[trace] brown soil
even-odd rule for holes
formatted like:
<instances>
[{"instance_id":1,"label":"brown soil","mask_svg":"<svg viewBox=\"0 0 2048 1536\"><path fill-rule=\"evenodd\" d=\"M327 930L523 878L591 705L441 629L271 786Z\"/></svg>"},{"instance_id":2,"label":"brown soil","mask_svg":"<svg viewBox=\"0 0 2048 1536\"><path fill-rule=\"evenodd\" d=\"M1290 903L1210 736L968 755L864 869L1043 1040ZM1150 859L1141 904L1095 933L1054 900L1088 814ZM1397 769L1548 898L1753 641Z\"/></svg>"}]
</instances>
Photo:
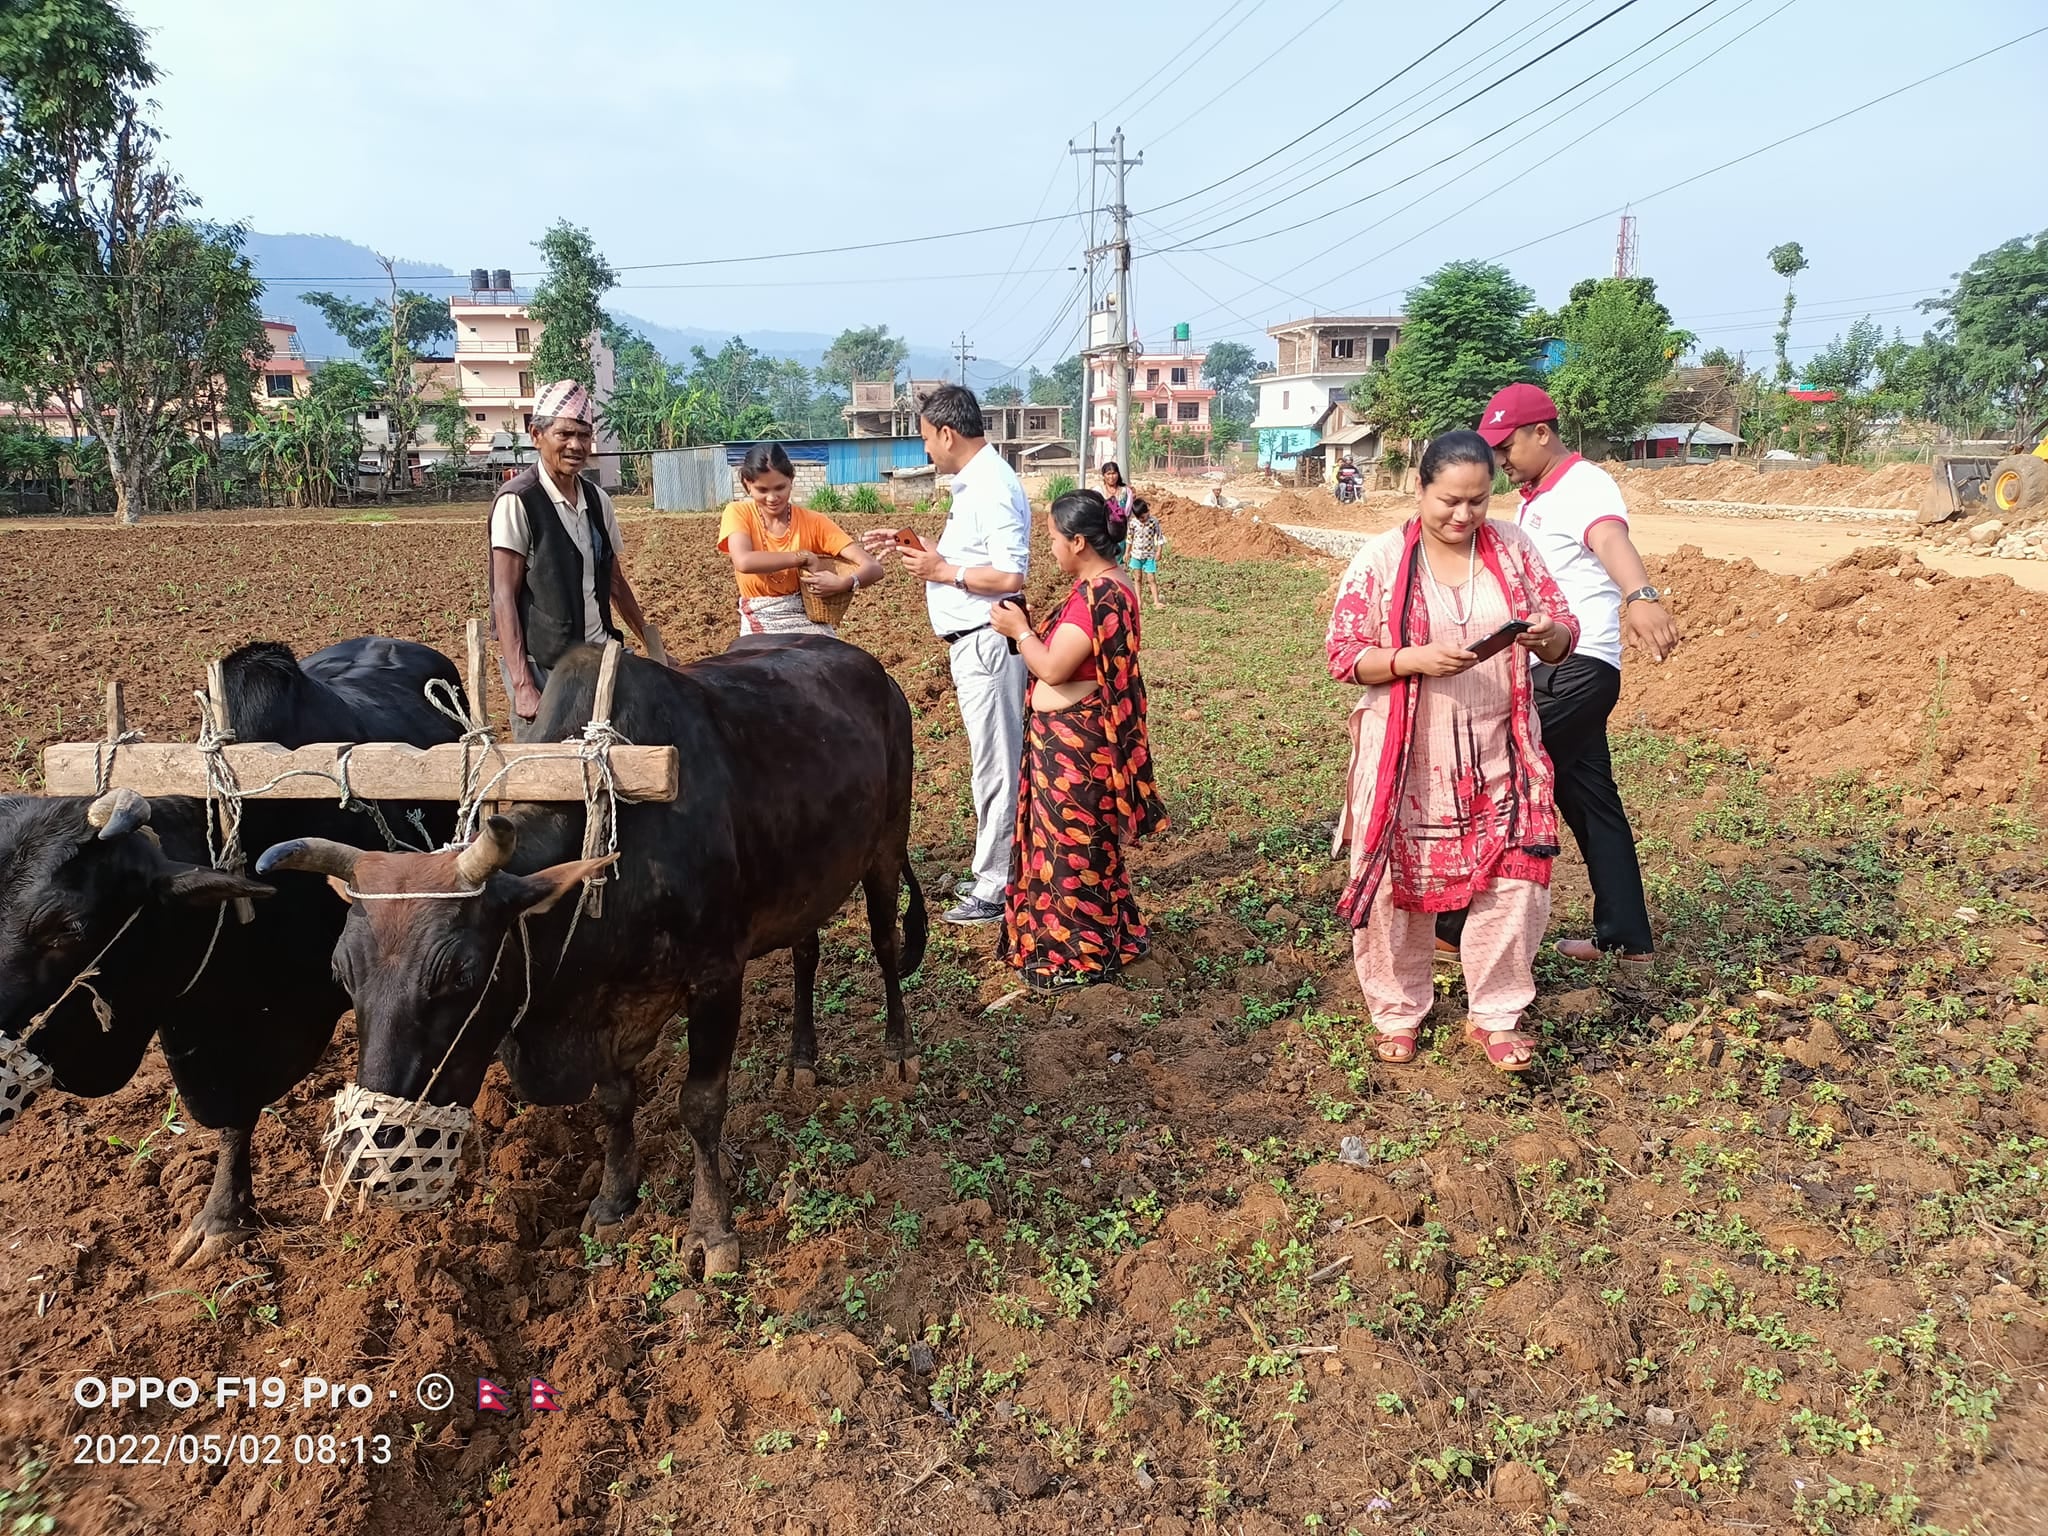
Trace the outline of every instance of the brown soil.
<instances>
[{"instance_id":1,"label":"brown soil","mask_svg":"<svg viewBox=\"0 0 2048 1536\"><path fill-rule=\"evenodd\" d=\"M1623 706L1659 729L1691 735L1718 734L1789 772L1814 777L1843 772L1887 783L1914 782L1930 797L1975 804L2014 805L2040 796L2042 742L2048 739L2048 658L2035 640L2048 616L2048 598L1999 576L1961 580L1923 565L1910 550L1872 545L1804 579L1764 573L1749 562L1709 560L1694 546L1652 563L1653 575L1668 593L1685 640L1663 668L1631 662Z\"/></svg>"},{"instance_id":2,"label":"brown soil","mask_svg":"<svg viewBox=\"0 0 2048 1536\"><path fill-rule=\"evenodd\" d=\"M1231 561L1314 558L1314 553L1271 524L1289 520L1267 507L1231 511L1209 507L1149 486L1142 491L1158 515L1168 538L1170 551L1202 558Z\"/></svg>"},{"instance_id":3,"label":"brown soil","mask_svg":"<svg viewBox=\"0 0 2048 1536\"><path fill-rule=\"evenodd\" d=\"M1638 1060L1640 1021L1603 1020L1599 995L1547 987L1540 1007L1576 1053L1533 1094L1504 1084L1452 1041L1395 1080L1337 1072L1303 1020L1281 1017L1304 983L1330 1008L1356 1010L1343 937L1328 930L1337 871L1258 852L1268 828L1231 810L1134 853L1147 912L1159 918L1153 957L1132 986L984 1013L1012 990L988 933L941 930L911 998L924 1075L900 1107L881 1093L878 985L863 962L864 918L856 909L825 935L820 1097L776 1091L791 998L787 961L752 972L728 1131L749 1273L724 1291L665 1268L661 1245L683 1228L689 1152L675 1128L685 1057L663 1049L642 1072L648 1197L624 1248L583 1250L574 1228L600 1159L597 1114L518 1106L496 1073L485 1087L466 1186L446 1213L322 1212L316 1184L327 1099L351 1075L352 1033L256 1132L257 1192L272 1228L249 1251L199 1276L165 1267L164 1250L203 1192L212 1140L162 1130L169 1077L153 1055L127 1091L95 1102L51 1097L0 1143L0 1450L39 1448L64 1531L410 1536L765 1531L810 1536L880 1530L1259 1535L1326 1526L1492 1534L1568 1513L1574 1531L1679 1535L1725 1528L1788 1531L1796 1473L1806 1488L1835 1473L1886 1487L1916 1462L1927 1516L1963 1529L1972 1511L2024 1511L2047 1358L2037 1259L1971 1230L1941 1245L1909 1232L1958 1185L1915 1148L1987 1157L2048 1133L2038 1082L1993 1106L1970 1093L1918 1093L1910 1120L1791 997L1769 1051L1825 1080L1837 1101L1810 1112L1876 1128L1818 1154L1752 1122L1727 1140L1729 1170L1766 1165L1738 1208L1650 1155L1674 1139L1703 1158L1720 1151L1710 1108L1727 1086L1754 1092L1754 1066ZM1998 582L1946 582L1891 553L1806 583L1676 555L1660 572L1694 637L1668 668L1631 667L1626 709L1688 734L1724 729L1807 774L1888 767L1908 777L1926 742L1958 793L1996 801L2042 738L2029 598ZM0 540L0 708L26 786L42 742L94 731L104 678L119 672L138 724L186 736L203 662L248 638L282 637L304 650L367 629L454 646L480 596L475 526L41 532ZM1851 1411L1805 1357L1733 1329L1692 1358L1674 1346L1694 1320L1687 1294L1661 1288L1724 1263L1764 1317L1822 1271L1734 1258L1697 1235L1736 1215L1824 1271L1841 1312L1801 1312L1844 1371L1903 1369L1866 1342L1969 1298L1972 1355L2012 1371L1997 1459L1977 1468L1909 1407ZM918 714L918 862L929 892L963 857L964 743L920 605L899 579L856 600L845 633L881 656ZM732 631L730 576L700 521L627 528L638 586L682 656L722 649ZM80 1376L278 1377L363 1381L371 1407L93 1412L71 1403ZM1129 1211L1137 1229L1073 1313L1027 1269L991 1296L990 1258L1039 1240L1029 1223ZM279 1435L284 1465L144 1469L74 1465L74 1436L136 1431ZM1571 1429L1553 1452L1554 1487L1510 1456L1477 1476L1410 1485L1420 1461L1511 1437L1551 1415ZM1278 559L1297 547L1269 526L1162 497L1176 551ZM1790 1460L1773 1450L1801 1405L1884 1422L1869 1457ZM413 1405L414 1383L444 1370L465 1395L486 1374L521 1394L530 1376L552 1383L566 1410L496 1415L460 1401L444 1414ZM1818 938L1833 986L1892 1005L1910 973L1847 942ZM392 1461L370 1468L299 1466L294 1437L392 1436ZM1699 1486L1702 1435L1730 1418L1753 1461L1739 1489ZM1331 1162L1332 1104L1388 1147L1369 1173ZM1344 1287L1350 1299L1268 1332L1254 1298ZM1163 675L1192 665L1203 636L1168 609L1155 642ZM1688 803L1653 810L1638 823L1672 848L1704 843ZM1841 1234L1868 1209L1898 1247L1861 1251ZM1731 1387L1751 1367L1791 1378L1770 1403ZM854 1219L798 1232L815 1199L846 1201ZM1456 1289L1463 1267L1507 1261L1513 1281ZM1162 780L1252 769L1162 757ZM1596 1281L1574 1260L1595 1239L1618 1256ZM1302 1140L1320 1160L1305 1169L1260 1150ZM1575 1215L1591 1183L1612 1186L1598 1220ZM1014 1209L1026 1181L1073 1199ZM848 1148L828 1156L795 1131L808 1122ZM1583 911L1583 880L1561 873L1559 901ZM1035 561L1034 599L1052 591L1051 560ZM1341 709L1317 729L1340 752ZM1180 707L1155 692L1161 735Z\"/></svg>"},{"instance_id":4,"label":"brown soil","mask_svg":"<svg viewBox=\"0 0 2048 1536\"><path fill-rule=\"evenodd\" d=\"M1659 502L1670 499L1721 501L1742 503L1894 509L1917 508L1930 473L1925 463L1901 462L1870 469L1845 465L1766 473L1752 465L1726 462L1669 469L1641 469L1610 462L1602 466L1615 475L1632 510L1654 510Z\"/></svg>"}]
</instances>

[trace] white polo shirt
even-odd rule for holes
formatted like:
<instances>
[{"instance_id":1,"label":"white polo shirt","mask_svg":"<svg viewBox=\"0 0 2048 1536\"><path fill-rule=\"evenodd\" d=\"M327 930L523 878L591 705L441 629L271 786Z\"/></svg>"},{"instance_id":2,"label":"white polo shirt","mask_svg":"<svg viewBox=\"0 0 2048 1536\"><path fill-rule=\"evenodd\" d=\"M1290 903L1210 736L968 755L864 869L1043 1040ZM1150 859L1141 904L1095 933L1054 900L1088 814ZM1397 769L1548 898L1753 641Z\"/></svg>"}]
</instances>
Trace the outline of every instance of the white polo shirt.
<instances>
[{"instance_id":1,"label":"white polo shirt","mask_svg":"<svg viewBox=\"0 0 2048 1536\"><path fill-rule=\"evenodd\" d=\"M1582 627L1577 652L1595 657L1619 669L1622 664L1621 622L1622 593L1588 542L1592 530L1602 522L1615 521L1628 528L1627 507L1614 478L1596 465L1573 453L1533 488L1524 491L1516 522L1530 537Z\"/></svg>"},{"instance_id":2,"label":"white polo shirt","mask_svg":"<svg viewBox=\"0 0 2048 1536\"><path fill-rule=\"evenodd\" d=\"M609 639L594 586L593 560L588 519L579 505L573 507L543 467L537 476L554 504L554 511L581 558L585 599L585 641L601 645ZM492 548L508 550L530 560L534 541L526 506L517 494L502 494L493 505L490 531ZM623 558L622 543L614 507L604 490L585 482L597 498L600 517L612 547L615 562Z\"/></svg>"},{"instance_id":3,"label":"white polo shirt","mask_svg":"<svg viewBox=\"0 0 2048 1536\"><path fill-rule=\"evenodd\" d=\"M985 566L1021 576L1028 574L1031 507L1017 475L992 445L985 445L951 481L952 500L948 521L935 548L943 560L963 569ZM963 591L948 583L927 583L928 612L934 632L940 636L977 629L989 624L989 613L997 598Z\"/></svg>"}]
</instances>

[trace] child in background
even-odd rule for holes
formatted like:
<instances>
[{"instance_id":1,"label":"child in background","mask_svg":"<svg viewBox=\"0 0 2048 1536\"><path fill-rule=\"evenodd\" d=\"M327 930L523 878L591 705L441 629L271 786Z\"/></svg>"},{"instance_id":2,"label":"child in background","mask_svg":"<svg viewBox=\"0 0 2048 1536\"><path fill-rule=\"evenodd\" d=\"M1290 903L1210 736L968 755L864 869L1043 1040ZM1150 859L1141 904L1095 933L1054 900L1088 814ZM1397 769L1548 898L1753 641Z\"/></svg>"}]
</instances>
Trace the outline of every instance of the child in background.
<instances>
[{"instance_id":1,"label":"child in background","mask_svg":"<svg viewBox=\"0 0 2048 1536\"><path fill-rule=\"evenodd\" d=\"M1102 465L1100 472L1103 487L1102 494L1107 510L1110 530L1118 540L1122 542L1135 500L1134 488L1124 479L1119 463L1109 460Z\"/></svg>"},{"instance_id":2,"label":"child in background","mask_svg":"<svg viewBox=\"0 0 2048 1536\"><path fill-rule=\"evenodd\" d=\"M805 613L800 587L825 596L862 588L883 579L883 566L825 514L793 505L794 468L783 446L773 442L755 444L744 459L739 476L749 499L728 505L721 523L718 548L732 559L739 590L740 633L812 633L837 635L834 626L813 622ZM836 556L856 561L859 567L849 575L836 569Z\"/></svg>"},{"instance_id":3,"label":"child in background","mask_svg":"<svg viewBox=\"0 0 2048 1536\"><path fill-rule=\"evenodd\" d=\"M1149 578L1153 607L1163 609L1157 572L1158 557L1165 544L1163 529L1157 515L1143 498L1135 498L1127 527L1127 561L1133 576L1132 584L1134 595L1141 593L1143 578Z\"/></svg>"}]
</instances>

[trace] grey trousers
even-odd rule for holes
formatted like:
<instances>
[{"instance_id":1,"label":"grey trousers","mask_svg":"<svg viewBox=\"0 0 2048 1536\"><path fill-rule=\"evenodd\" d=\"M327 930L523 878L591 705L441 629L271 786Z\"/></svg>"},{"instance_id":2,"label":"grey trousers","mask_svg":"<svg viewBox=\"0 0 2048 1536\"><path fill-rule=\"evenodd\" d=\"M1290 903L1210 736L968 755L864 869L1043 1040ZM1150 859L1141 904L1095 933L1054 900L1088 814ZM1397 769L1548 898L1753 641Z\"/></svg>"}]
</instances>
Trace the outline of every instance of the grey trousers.
<instances>
[{"instance_id":1,"label":"grey trousers","mask_svg":"<svg viewBox=\"0 0 2048 1536\"><path fill-rule=\"evenodd\" d=\"M1017 790L1022 761L1026 669L1020 657L1011 655L1003 636L986 628L955 641L950 649L951 672L971 754L973 793L977 827L972 866L976 899L999 904L1004 898L1010 878L1017 806Z\"/></svg>"}]
</instances>

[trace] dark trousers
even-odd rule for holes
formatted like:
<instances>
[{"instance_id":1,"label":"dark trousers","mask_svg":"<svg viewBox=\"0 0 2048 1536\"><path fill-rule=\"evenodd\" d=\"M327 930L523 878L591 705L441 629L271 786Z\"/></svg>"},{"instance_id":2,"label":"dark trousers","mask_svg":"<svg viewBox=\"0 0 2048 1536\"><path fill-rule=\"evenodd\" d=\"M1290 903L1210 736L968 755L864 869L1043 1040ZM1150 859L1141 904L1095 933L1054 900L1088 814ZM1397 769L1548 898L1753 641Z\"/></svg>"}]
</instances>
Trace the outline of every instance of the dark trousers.
<instances>
[{"instance_id":1,"label":"dark trousers","mask_svg":"<svg viewBox=\"0 0 2048 1536\"><path fill-rule=\"evenodd\" d=\"M1573 654L1555 666L1536 665L1532 677L1544 744L1555 770L1557 808L1582 852L1593 893L1595 941L1601 949L1650 954L1653 942L1634 837L1613 774L1606 727L1622 687L1620 670L1597 658ZM1437 936L1455 945L1462 931L1465 913L1457 910L1438 917Z\"/></svg>"}]
</instances>

